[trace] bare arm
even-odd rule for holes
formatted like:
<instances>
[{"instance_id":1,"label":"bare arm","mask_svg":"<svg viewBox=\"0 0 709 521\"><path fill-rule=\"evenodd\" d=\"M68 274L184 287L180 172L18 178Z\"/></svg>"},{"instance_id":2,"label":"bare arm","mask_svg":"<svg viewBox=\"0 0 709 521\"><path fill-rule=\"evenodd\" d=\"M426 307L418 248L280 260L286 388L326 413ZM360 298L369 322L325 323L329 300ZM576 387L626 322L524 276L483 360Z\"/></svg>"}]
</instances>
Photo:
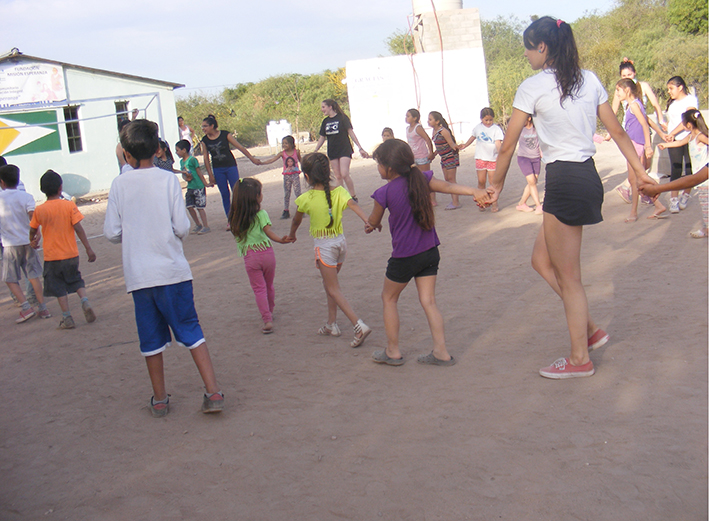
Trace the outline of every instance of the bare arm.
<instances>
[{"instance_id":1,"label":"bare arm","mask_svg":"<svg viewBox=\"0 0 709 521\"><path fill-rule=\"evenodd\" d=\"M357 146L362 157L367 158L369 157L369 154L363 149L358 140L352 128L348 128L348 134Z\"/></svg>"},{"instance_id":2,"label":"bare arm","mask_svg":"<svg viewBox=\"0 0 709 521\"><path fill-rule=\"evenodd\" d=\"M431 160L435 157L435 150L432 142L428 134L421 125L416 127L416 132L419 136L423 138L426 144L428 151L429 149L428 159Z\"/></svg>"},{"instance_id":3,"label":"bare arm","mask_svg":"<svg viewBox=\"0 0 709 521\"><path fill-rule=\"evenodd\" d=\"M481 203L485 203L488 198L488 194L486 190L479 189L459 184L449 182L435 178L432 178L429 183L429 187L431 191L435 192L468 196L473 196L475 200Z\"/></svg>"},{"instance_id":4,"label":"bare arm","mask_svg":"<svg viewBox=\"0 0 709 521\"><path fill-rule=\"evenodd\" d=\"M295 215L292 220L291 228L288 237L288 242L296 242L296 232L302 221L304 213L297 211Z\"/></svg>"},{"instance_id":5,"label":"bare arm","mask_svg":"<svg viewBox=\"0 0 709 521\"><path fill-rule=\"evenodd\" d=\"M642 92L647 98L650 103L653 107L657 118L657 122L658 122L660 126L664 123L663 113L656 96L653 90L647 82L640 82Z\"/></svg>"},{"instance_id":6,"label":"bare arm","mask_svg":"<svg viewBox=\"0 0 709 521\"><path fill-rule=\"evenodd\" d=\"M663 184L643 184L639 185L639 190L644 194L650 196L654 196L662 192L674 191L678 191L694 187L702 183L708 179L709 175L709 169L705 167L697 173L688 176L684 176L674 181Z\"/></svg>"},{"instance_id":7,"label":"bare arm","mask_svg":"<svg viewBox=\"0 0 709 521\"><path fill-rule=\"evenodd\" d=\"M382 225L381 223L383 218L384 212L384 208L375 199L374 206L365 226L365 232L370 233L376 229L381 231Z\"/></svg>"},{"instance_id":8,"label":"bare arm","mask_svg":"<svg viewBox=\"0 0 709 521\"><path fill-rule=\"evenodd\" d=\"M322 146L324 143L326 138L324 136L320 136L316 144L316 146L314 150L314 152L318 152L318 151Z\"/></svg>"},{"instance_id":9,"label":"bare arm","mask_svg":"<svg viewBox=\"0 0 709 521\"><path fill-rule=\"evenodd\" d=\"M368 223L367 217L363 210L362 209L354 199L349 199L347 204L348 208L352 209L357 216L366 224Z\"/></svg>"},{"instance_id":10,"label":"bare arm","mask_svg":"<svg viewBox=\"0 0 709 521\"><path fill-rule=\"evenodd\" d=\"M471 135L471 136L464 144L459 146L459 150L461 150L466 148L471 144L472 144L476 137L475 135Z\"/></svg>"},{"instance_id":11,"label":"bare arm","mask_svg":"<svg viewBox=\"0 0 709 521\"><path fill-rule=\"evenodd\" d=\"M651 142L648 124L648 120L640 108L638 103L630 103L629 106L631 112L636 118L640 124L642 128L645 142L644 146L645 154L647 158L651 158L653 154L653 148Z\"/></svg>"},{"instance_id":12,"label":"bare arm","mask_svg":"<svg viewBox=\"0 0 709 521\"><path fill-rule=\"evenodd\" d=\"M201 144L202 153L204 160L204 164L208 174L209 180L210 185L214 186L215 180L211 163L211 159L206 145L203 141Z\"/></svg>"},{"instance_id":13,"label":"bare arm","mask_svg":"<svg viewBox=\"0 0 709 521\"><path fill-rule=\"evenodd\" d=\"M279 153L267 159L261 159L260 161L261 165L264 165L271 164L275 162L280 158L283 156Z\"/></svg>"},{"instance_id":14,"label":"bare arm","mask_svg":"<svg viewBox=\"0 0 709 521\"><path fill-rule=\"evenodd\" d=\"M245 156L253 163L257 165L261 164L260 160L256 159L247 149L236 140L232 134L228 134L227 138L230 144L231 144Z\"/></svg>"},{"instance_id":15,"label":"bare arm","mask_svg":"<svg viewBox=\"0 0 709 521\"><path fill-rule=\"evenodd\" d=\"M79 222L74 225L74 229L81 242L85 249L88 257L88 262L93 262L96 260L96 256L89 243L88 239L84 230L80 222Z\"/></svg>"},{"instance_id":16,"label":"bare arm","mask_svg":"<svg viewBox=\"0 0 709 521\"><path fill-rule=\"evenodd\" d=\"M507 132L502 142L496 163L496 169L491 181L492 192L491 197L492 202L497 200L503 188L507 173L521 133L528 120L529 114L515 108L507 128Z\"/></svg>"},{"instance_id":17,"label":"bare arm","mask_svg":"<svg viewBox=\"0 0 709 521\"><path fill-rule=\"evenodd\" d=\"M452 134L445 128L441 130L441 134L445 139L448 144L454 151L458 151L459 148L457 144L453 141Z\"/></svg>"},{"instance_id":18,"label":"bare arm","mask_svg":"<svg viewBox=\"0 0 709 521\"><path fill-rule=\"evenodd\" d=\"M285 244L289 242L288 240L288 236L278 237L273 231L270 224L263 227L264 232L271 241L276 242L281 244Z\"/></svg>"},{"instance_id":19,"label":"bare arm","mask_svg":"<svg viewBox=\"0 0 709 521\"><path fill-rule=\"evenodd\" d=\"M690 138L691 140L691 135L687 135L686 137L681 140L677 141L668 142L659 144L658 147L662 150L669 148L681 147L689 143Z\"/></svg>"},{"instance_id":20,"label":"bare arm","mask_svg":"<svg viewBox=\"0 0 709 521\"><path fill-rule=\"evenodd\" d=\"M612 109L613 114L617 114L620 106L620 100L616 94L614 94L611 107Z\"/></svg>"},{"instance_id":21,"label":"bare arm","mask_svg":"<svg viewBox=\"0 0 709 521\"><path fill-rule=\"evenodd\" d=\"M499 153L501 147L502 141L503 140L496 140L495 143L495 147L497 152Z\"/></svg>"}]
</instances>

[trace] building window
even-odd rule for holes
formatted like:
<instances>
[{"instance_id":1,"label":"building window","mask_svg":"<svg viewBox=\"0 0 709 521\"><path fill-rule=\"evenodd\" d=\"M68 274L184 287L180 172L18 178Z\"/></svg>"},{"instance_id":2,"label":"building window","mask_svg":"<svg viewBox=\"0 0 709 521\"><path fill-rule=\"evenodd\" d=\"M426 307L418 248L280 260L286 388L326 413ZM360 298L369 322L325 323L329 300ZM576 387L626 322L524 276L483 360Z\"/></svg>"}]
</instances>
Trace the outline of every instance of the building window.
<instances>
[{"instance_id":1,"label":"building window","mask_svg":"<svg viewBox=\"0 0 709 521\"><path fill-rule=\"evenodd\" d=\"M124 121L128 121L129 119L127 112L128 110L128 101L116 101L115 104L116 113L117 121L118 128L120 129L121 123Z\"/></svg>"},{"instance_id":2,"label":"building window","mask_svg":"<svg viewBox=\"0 0 709 521\"><path fill-rule=\"evenodd\" d=\"M64 115L66 131L69 148L70 153L79 152L83 150L81 137L80 126L78 120L78 106L69 106L64 108Z\"/></svg>"}]
</instances>

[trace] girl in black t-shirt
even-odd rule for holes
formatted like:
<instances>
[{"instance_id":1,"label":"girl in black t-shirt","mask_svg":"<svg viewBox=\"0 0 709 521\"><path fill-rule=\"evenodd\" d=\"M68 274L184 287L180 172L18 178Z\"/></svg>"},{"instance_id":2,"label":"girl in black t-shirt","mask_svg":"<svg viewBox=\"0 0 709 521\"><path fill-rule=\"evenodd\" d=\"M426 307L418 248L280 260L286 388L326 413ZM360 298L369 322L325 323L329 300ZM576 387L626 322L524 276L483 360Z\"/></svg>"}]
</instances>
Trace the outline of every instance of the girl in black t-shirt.
<instances>
[{"instance_id":1,"label":"girl in black t-shirt","mask_svg":"<svg viewBox=\"0 0 709 521\"><path fill-rule=\"evenodd\" d=\"M239 179L239 173L236 161L230 149L231 144L252 162L257 165L261 164L260 160L254 158L248 150L236 140L234 136L227 131L219 130L216 118L211 114L201 123L201 128L205 135L201 142L202 152L209 179L209 185L213 186L216 182L220 192L225 213L228 218L231 202L231 188Z\"/></svg>"},{"instance_id":2,"label":"girl in black t-shirt","mask_svg":"<svg viewBox=\"0 0 709 521\"><path fill-rule=\"evenodd\" d=\"M327 138L327 154L330 161L331 168L338 184L346 186L353 199L357 201L355 188L349 172L353 149L350 141L350 137L358 147L360 155L364 158L368 158L369 154L362 148L354 132L349 118L341 109L338 103L331 99L326 99L321 104L321 110L326 117L321 124L320 135L315 149L317 153Z\"/></svg>"}]
</instances>

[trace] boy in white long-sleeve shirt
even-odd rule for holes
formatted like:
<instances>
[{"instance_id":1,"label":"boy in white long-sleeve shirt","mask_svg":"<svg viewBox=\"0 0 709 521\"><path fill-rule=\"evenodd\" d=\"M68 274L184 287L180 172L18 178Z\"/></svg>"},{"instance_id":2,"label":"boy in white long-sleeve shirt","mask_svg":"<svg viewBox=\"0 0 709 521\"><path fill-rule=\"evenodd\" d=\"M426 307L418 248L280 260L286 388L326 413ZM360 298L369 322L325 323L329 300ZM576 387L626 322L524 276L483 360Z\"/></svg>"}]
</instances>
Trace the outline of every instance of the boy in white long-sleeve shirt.
<instances>
[{"instance_id":1,"label":"boy in white long-sleeve shirt","mask_svg":"<svg viewBox=\"0 0 709 521\"><path fill-rule=\"evenodd\" d=\"M124 274L127 290L133 296L141 352L145 357L153 389L150 405L153 416L162 417L169 412L169 399L165 386L162 353L170 343L172 330L177 342L189 348L207 390L203 398L202 413L222 412L224 398L218 387L212 364L194 305L191 270L183 252L182 239L189 234L190 227L179 181L174 174L153 166L152 159L158 148L158 126L154 123L144 119L133 121L120 131L120 140L127 161L134 169L114 179L110 190L103 233L109 241L122 244Z\"/></svg>"}]
</instances>

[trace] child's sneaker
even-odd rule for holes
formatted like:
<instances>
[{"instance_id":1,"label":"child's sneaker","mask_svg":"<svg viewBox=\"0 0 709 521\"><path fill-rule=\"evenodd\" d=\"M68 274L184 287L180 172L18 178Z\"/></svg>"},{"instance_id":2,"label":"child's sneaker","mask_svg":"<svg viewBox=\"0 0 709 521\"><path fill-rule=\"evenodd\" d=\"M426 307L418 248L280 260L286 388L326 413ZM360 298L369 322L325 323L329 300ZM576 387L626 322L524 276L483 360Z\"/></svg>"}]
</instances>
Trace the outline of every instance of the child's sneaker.
<instances>
[{"instance_id":1,"label":"child's sneaker","mask_svg":"<svg viewBox=\"0 0 709 521\"><path fill-rule=\"evenodd\" d=\"M680 209L679 204L679 199L677 198L671 198L670 201L670 213L674 214L679 213Z\"/></svg>"},{"instance_id":2,"label":"child's sneaker","mask_svg":"<svg viewBox=\"0 0 709 521\"><path fill-rule=\"evenodd\" d=\"M680 210L684 210L687 208L689 199L690 199L690 195L685 193L684 193L680 196L678 205Z\"/></svg>"},{"instance_id":3,"label":"child's sneaker","mask_svg":"<svg viewBox=\"0 0 709 521\"><path fill-rule=\"evenodd\" d=\"M156 418L163 417L167 415L169 411L169 395L164 401L156 402L154 400L154 396L151 397L150 403L150 407L152 416Z\"/></svg>"},{"instance_id":4,"label":"child's sneaker","mask_svg":"<svg viewBox=\"0 0 709 521\"><path fill-rule=\"evenodd\" d=\"M224 396L222 392L218 392L210 395L204 393L202 408L201 407L202 412L206 414L213 413L219 413L223 411L224 405Z\"/></svg>"},{"instance_id":5,"label":"child's sneaker","mask_svg":"<svg viewBox=\"0 0 709 521\"><path fill-rule=\"evenodd\" d=\"M94 322L96 320L96 316L89 302L87 300L82 302L82 309L84 313L86 321L90 323Z\"/></svg>"},{"instance_id":6,"label":"child's sneaker","mask_svg":"<svg viewBox=\"0 0 709 521\"><path fill-rule=\"evenodd\" d=\"M72 316L68 316L62 318L57 329L73 329L75 328L75 324Z\"/></svg>"},{"instance_id":7,"label":"child's sneaker","mask_svg":"<svg viewBox=\"0 0 709 521\"><path fill-rule=\"evenodd\" d=\"M281 215L280 219L290 219L290 215L289 210L284 210Z\"/></svg>"},{"instance_id":8,"label":"child's sneaker","mask_svg":"<svg viewBox=\"0 0 709 521\"><path fill-rule=\"evenodd\" d=\"M609 335L603 330L599 328L592 336L588 338L588 350L589 352L602 346L606 344L609 340Z\"/></svg>"},{"instance_id":9,"label":"child's sneaker","mask_svg":"<svg viewBox=\"0 0 709 521\"><path fill-rule=\"evenodd\" d=\"M204 228L200 225L196 225L195 227L191 229L190 233L193 234L197 234Z\"/></svg>"},{"instance_id":10,"label":"child's sneaker","mask_svg":"<svg viewBox=\"0 0 709 521\"><path fill-rule=\"evenodd\" d=\"M44 310L39 311L38 316L40 317L38 318L47 319L52 317L52 316L49 310L45 308Z\"/></svg>"},{"instance_id":11,"label":"child's sneaker","mask_svg":"<svg viewBox=\"0 0 709 521\"><path fill-rule=\"evenodd\" d=\"M540 369L539 374L543 377L553 379L563 379L579 377L591 377L595 372L592 361L590 361L580 366L575 366L571 364L568 358L558 358L552 365Z\"/></svg>"},{"instance_id":12,"label":"child's sneaker","mask_svg":"<svg viewBox=\"0 0 709 521\"><path fill-rule=\"evenodd\" d=\"M211 229L208 227L203 227L198 231L198 235L200 235L207 234L211 232Z\"/></svg>"},{"instance_id":13,"label":"child's sneaker","mask_svg":"<svg viewBox=\"0 0 709 521\"><path fill-rule=\"evenodd\" d=\"M618 194L623 200L626 203L630 204L631 202L630 193L630 189L622 185L620 185L615 189Z\"/></svg>"},{"instance_id":14,"label":"child's sneaker","mask_svg":"<svg viewBox=\"0 0 709 521\"><path fill-rule=\"evenodd\" d=\"M26 310L21 310L19 314L19 318L16 319L16 323L19 324L24 322L30 319L35 316L35 311L31 308L30 308Z\"/></svg>"}]
</instances>

